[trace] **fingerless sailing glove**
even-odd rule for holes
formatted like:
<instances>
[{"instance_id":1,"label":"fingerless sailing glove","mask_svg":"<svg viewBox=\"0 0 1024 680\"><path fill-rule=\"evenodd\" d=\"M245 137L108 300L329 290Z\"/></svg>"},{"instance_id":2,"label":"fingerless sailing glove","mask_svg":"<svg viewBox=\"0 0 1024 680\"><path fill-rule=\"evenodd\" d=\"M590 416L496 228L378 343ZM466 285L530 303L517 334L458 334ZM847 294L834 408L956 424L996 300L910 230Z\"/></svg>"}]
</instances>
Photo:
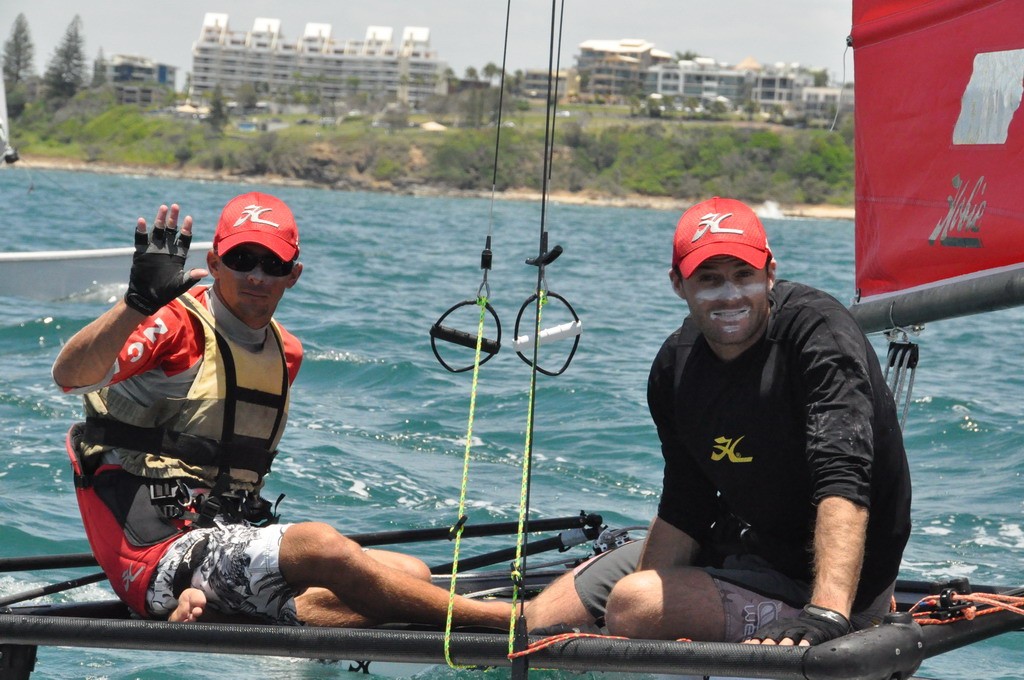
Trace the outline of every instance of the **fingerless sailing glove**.
<instances>
[{"instance_id":1,"label":"fingerless sailing glove","mask_svg":"<svg viewBox=\"0 0 1024 680\"><path fill-rule=\"evenodd\" d=\"M192 235L179 234L173 229L154 228L150 233L135 231L135 248L128 289L124 297L125 302L130 308L146 315L151 315L166 304L191 288L199 280L186 277L183 270Z\"/></svg>"},{"instance_id":2,"label":"fingerless sailing glove","mask_svg":"<svg viewBox=\"0 0 1024 680\"><path fill-rule=\"evenodd\" d=\"M804 639L813 645L837 638L852 632L852 626L849 620L839 612L829 609L807 604L796 618L780 619L759 628L750 638L757 640L769 639L778 642L789 637L795 645Z\"/></svg>"}]
</instances>

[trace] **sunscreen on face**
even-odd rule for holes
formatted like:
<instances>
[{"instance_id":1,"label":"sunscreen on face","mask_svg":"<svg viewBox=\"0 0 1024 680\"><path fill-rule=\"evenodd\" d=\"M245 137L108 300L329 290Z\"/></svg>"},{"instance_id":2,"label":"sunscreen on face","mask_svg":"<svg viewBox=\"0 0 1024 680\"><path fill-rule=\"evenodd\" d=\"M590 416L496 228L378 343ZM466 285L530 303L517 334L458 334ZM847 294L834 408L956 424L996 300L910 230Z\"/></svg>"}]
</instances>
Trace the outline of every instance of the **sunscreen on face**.
<instances>
[{"instance_id":1,"label":"sunscreen on face","mask_svg":"<svg viewBox=\"0 0 1024 680\"><path fill-rule=\"evenodd\" d=\"M741 285L737 285L730 281L726 281L720 285L710 288L702 288L695 292L694 296L696 300L703 303L718 302L722 302L752 297L756 296L762 292L764 287L763 283L750 283Z\"/></svg>"}]
</instances>

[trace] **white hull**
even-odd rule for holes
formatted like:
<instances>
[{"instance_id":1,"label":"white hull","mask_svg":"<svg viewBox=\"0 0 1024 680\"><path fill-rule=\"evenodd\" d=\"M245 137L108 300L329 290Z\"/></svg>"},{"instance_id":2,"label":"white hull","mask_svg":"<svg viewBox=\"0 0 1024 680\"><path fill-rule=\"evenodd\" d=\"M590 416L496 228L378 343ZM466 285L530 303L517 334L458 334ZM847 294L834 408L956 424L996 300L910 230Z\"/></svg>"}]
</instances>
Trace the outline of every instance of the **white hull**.
<instances>
[{"instance_id":1,"label":"white hull","mask_svg":"<svg viewBox=\"0 0 1024 680\"><path fill-rule=\"evenodd\" d=\"M79 250L0 253L0 296L20 297L38 300L55 300L99 294L114 294L127 288L134 246L111 248ZM206 252L213 246L210 242L193 243L185 268L204 267Z\"/></svg>"}]
</instances>

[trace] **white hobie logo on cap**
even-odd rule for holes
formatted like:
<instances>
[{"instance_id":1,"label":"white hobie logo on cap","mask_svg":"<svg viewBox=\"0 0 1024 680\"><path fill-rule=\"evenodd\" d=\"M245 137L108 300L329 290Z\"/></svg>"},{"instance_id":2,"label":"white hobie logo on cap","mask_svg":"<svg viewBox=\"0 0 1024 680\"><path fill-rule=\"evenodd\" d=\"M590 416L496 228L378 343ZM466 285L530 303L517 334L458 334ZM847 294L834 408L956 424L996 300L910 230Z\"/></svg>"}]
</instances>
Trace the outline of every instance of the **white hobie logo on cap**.
<instances>
[{"instance_id":1,"label":"white hobie logo on cap","mask_svg":"<svg viewBox=\"0 0 1024 680\"><path fill-rule=\"evenodd\" d=\"M270 226L276 228L280 228L280 224L262 219L261 215L266 212L270 212L273 208L264 208L258 205L253 204L244 208L241 215L238 219L232 226L237 227L242 225L248 220L255 224L260 224Z\"/></svg>"},{"instance_id":2,"label":"white hobie logo on cap","mask_svg":"<svg viewBox=\"0 0 1024 680\"><path fill-rule=\"evenodd\" d=\"M697 229L691 241L695 242L709 232L713 234L727 233L736 234L743 234L743 229L730 229L721 227L720 223L726 219L733 216L733 213L718 214L716 213L708 213L700 218Z\"/></svg>"}]
</instances>

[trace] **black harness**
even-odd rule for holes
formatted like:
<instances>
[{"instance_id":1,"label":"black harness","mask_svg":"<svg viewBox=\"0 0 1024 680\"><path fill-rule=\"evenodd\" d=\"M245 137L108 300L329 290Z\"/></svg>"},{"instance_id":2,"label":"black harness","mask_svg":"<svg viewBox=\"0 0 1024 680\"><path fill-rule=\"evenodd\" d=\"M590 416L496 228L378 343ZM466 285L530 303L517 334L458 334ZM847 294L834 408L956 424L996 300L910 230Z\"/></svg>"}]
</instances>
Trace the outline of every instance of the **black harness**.
<instances>
[{"instance_id":1,"label":"black harness","mask_svg":"<svg viewBox=\"0 0 1024 680\"><path fill-rule=\"evenodd\" d=\"M182 296L182 301L215 337L225 372L226 384L221 434L219 439L178 432L165 428L142 427L107 418L88 417L80 430L81 440L87 444L147 452L180 461L186 465L215 467L219 470L213 487L207 490L203 481L178 478L170 479L145 479L151 503L165 519L190 519L200 527L211 526L219 514L236 520L243 519L260 527L279 521L275 511L284 494L273 504L255 493L231 489L231 469L251 471L261 480L269 472L277 450L268 448L276 440L282 426L289 385L287 364L282 350L282 385L278 395L238 386L236 365L228 341L205 317L195 311L191 300ZM277 414L269 436L265 439L240 435L235 433L237 406L240 401L272 408ZM91 477L82 477L75 485L86 486L93 482ZM283 348L283 340L278 336L278 343Z\"/></svg>"}]
</instances>

